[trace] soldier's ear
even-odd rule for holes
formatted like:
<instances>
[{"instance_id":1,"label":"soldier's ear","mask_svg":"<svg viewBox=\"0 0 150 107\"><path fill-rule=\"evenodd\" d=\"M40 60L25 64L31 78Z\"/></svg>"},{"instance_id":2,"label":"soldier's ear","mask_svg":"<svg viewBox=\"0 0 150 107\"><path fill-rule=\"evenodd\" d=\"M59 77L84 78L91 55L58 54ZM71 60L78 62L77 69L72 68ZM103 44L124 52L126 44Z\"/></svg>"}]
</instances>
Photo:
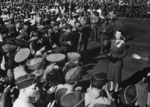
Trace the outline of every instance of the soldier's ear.
<instances>
[{"instance_id":1,"label":"soldier's ear","mask_svg":"<svg viewBox=\"0 0 150 107\"><path fill-rule=\"evenodd\" d=\"M26 89L20 89L20 92L25 93L26 93Z\"/></svg>"}]
</instances>

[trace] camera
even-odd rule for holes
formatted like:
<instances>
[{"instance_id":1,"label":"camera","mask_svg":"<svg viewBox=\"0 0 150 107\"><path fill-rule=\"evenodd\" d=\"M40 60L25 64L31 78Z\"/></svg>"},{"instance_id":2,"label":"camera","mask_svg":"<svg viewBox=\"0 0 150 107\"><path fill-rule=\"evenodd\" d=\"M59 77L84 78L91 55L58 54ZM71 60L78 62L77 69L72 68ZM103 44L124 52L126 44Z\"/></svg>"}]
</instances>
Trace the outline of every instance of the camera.
<instances>
[{"instance_id":1,"label":"camera","mask_svg":"<svg viewBox=\"0 0 150 107\"><path fill-rule=\"evenodd\" d=\"M0 77L0 93L3 92L6 87L10 85L10 88L12 88L16 85L13 84L10 84L9 81L8 83L4 77Z\"/></svg>"},{"instance_id":2,"label":"camera","mask_svg":"<svg viewBox=\"0 0 150 107\"><path fill-rule=\"evenodd\" d=\"M43 90L46 91L50 88L54 86L54 88L57 84L52 83L51 81L48 82L43 85Z\"/></svg>"}]
</instances>

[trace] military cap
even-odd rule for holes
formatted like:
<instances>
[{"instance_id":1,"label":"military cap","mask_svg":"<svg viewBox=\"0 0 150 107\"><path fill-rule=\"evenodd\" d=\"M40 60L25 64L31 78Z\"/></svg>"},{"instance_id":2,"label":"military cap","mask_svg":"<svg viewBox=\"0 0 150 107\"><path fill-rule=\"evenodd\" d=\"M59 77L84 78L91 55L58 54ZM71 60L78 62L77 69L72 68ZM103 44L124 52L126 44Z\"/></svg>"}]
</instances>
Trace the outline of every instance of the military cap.
<instances>
[{"instance_id":1,"label":"military cap","mask_svg":"<svg viewBox=\"0 0 150 107\"><path fill-rule=\"evenodd\" d=\"M17 85L18 89L21 89L26 88L30 86L36 82L36 76L34 74L30 74L26 71L24 66L21 65L19 66L14 69L14 73L15 83Z\"/></svg>"},{"instance_id":2,"label":"military cap","mask_svg":"<svg viewBox=\"0 0 150 107\"><path fill-rule=\"evenodd\" d=\"M69 93L63 96L61 99L60 103L61 107L84 107L85 105L85 95L83 93L77 92L71 92L73 93Z\"/></svg>"},{"instance_id":3,"label":"military cap","mask_svg":"<svg viewBox=\"0 0 150 107\"><path fill-rule=\"evenodd\" d=\"M26 48L22 49L20 49L16 54L14 58L15 62L20 63L24 61L29 57L30 53L30 49Z\"/></svg>"},{"instance_id":4,"label":"military cap","mask_svg":"<svg viewBox=\"0 0 150 107\"><path fill-rule=\"evenodd\" d=\"M136 86L134 85L130 85L122 89L119 93L119 98L122 103L127 106L133 106L135 103L137 99L138 93L136 89Z\"/></svg>"},{"instance_id":5,"label":"military cap","mask_svg":"<svg viewBox=\"0 0 150 107\"><path fill-rule=\"evenodd\" d=\"M66 73L65 78L66 83L70 84L74 84L77 80L78 82L80 78L80 74L81 68L77 66L77 67L69 69L70 70Z\"/></svg>"},{"instance_id":6,"label":"military cap","mask_svg":"<svg viewBox=\"0 0 150 107\"><path fill-rule=\"evenodd\" d=\"M98 72L94 73L94 74L91 80L91 85L98 88L102 88L107 82L106 75L106 73L101 72Z\"/></svg>"},{"instance_id":7,"label":"military cap","mask_svg":"<svg viewBox=\"0 0 150 107\"><path fill-rule=\"evenodd\" d=\"M38 70L42 67L44 59L43 61L43 58L39 57L35 57L37 58L33 58L27 61L26 64L26 65L28 68L29 69L35 71L33 70Z\"/></svg>"},{"instance_id":8,"label":"military cap","mask_svg":"<svg viewBox=\"0 0 150 107\"><path fill-rule=\"evenodd\" d=\"M46 60L49 62L54 63L58 63L64 61L64 59L67 57L63 54L55 53L56 54L51 54L46 57Z\"/></svg>"},{"instance_id":9,"label":"military cap","mask_svg":"<svg viewBox=\"0 0 150 107\"><path fill-rule=\"evenodd\" d=\"M17 48L15 40L11 39L7 39L6 41L2 46L3 51L7 53L9 53L17 49Z\"/></svg>"}]
</instances>

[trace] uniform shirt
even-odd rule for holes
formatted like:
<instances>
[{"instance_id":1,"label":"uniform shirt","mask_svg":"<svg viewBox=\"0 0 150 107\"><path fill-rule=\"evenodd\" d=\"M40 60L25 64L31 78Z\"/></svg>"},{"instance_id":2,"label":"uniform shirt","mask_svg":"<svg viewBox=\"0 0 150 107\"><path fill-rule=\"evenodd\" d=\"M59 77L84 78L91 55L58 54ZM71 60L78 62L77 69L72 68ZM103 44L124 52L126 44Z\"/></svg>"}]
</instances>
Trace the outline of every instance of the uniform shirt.
<instances>
[{"instance_id":1,"label":"uniform shirt","mask_svg":"<svg viewBox=\"0 0 150 107\"><path fill-rule=\"evenodd\" d=\"M71 41L72 43L72 33L63 33L60 38L59 41L60 44L63 51L68 52L71 50L71 47L68 43L68 41Z\"/></svg>"},{"instance_id":2,"label":"uniform shirt","mask_svg":"<svg viewBox=\"0 0 150 107\"><path fill-rule=\"evenodd\" d=\"M13 107L35 107L33 103L29 102L29 100L26 100L23 95L20 94L18 98L16 100L13 105Z\"/></svg>"},{"instance_id":3,"label":"uniform shirt","mask_svg":"<svg viewBox=\"0 0 150 107\"><path fill-rule=\"evenodd\" d=\"M91 93L86 93L85 96L85 101L86 107L110 107L111 101L109 98L102 97L100 96L96 98L96 95L95 95Z\"/></svg>"},{"instance_id":4,"label":"uniform shirt","mask_svg":"<svg viewBox=\"0 0 150 107\"><path fill-rule=\"evenodd\" d=\"M13 107L35 107L32 103L26 102L18 98L15 102L14 101Z\"/></svg>"},{"instance_id":5,"label":"uniform shirt","mask_svg":"<svg viewBox=\"0 0 150 107\"><path fill-rule=\"evenodd\" d=\"M103 39L110 39L112 37L113 33L113 26L111 24L107 23L103 23L101 26L101 31L104 31L105 30L107 32L104 33L102 32L102 35L101 35Z\"/></svg>"}]
</instances>

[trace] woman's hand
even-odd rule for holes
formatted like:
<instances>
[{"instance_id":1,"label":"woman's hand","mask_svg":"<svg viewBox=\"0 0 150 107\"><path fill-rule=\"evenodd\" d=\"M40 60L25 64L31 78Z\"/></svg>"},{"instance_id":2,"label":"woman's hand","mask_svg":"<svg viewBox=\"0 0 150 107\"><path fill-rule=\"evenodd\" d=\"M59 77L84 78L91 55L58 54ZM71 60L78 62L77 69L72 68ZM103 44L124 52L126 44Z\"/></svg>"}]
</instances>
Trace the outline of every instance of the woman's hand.
<instances>
[{"instance_id":1,"label":"woman's hand","mask_svg":"<svg viewBox=\"0 0 150 107\"><path fill-rule=\"evenodd\" d=\"M141 56L137 54L134 54L133 53L132 58L137 59L141 59L142 57Z\"/></svg>"}]
</instances>

